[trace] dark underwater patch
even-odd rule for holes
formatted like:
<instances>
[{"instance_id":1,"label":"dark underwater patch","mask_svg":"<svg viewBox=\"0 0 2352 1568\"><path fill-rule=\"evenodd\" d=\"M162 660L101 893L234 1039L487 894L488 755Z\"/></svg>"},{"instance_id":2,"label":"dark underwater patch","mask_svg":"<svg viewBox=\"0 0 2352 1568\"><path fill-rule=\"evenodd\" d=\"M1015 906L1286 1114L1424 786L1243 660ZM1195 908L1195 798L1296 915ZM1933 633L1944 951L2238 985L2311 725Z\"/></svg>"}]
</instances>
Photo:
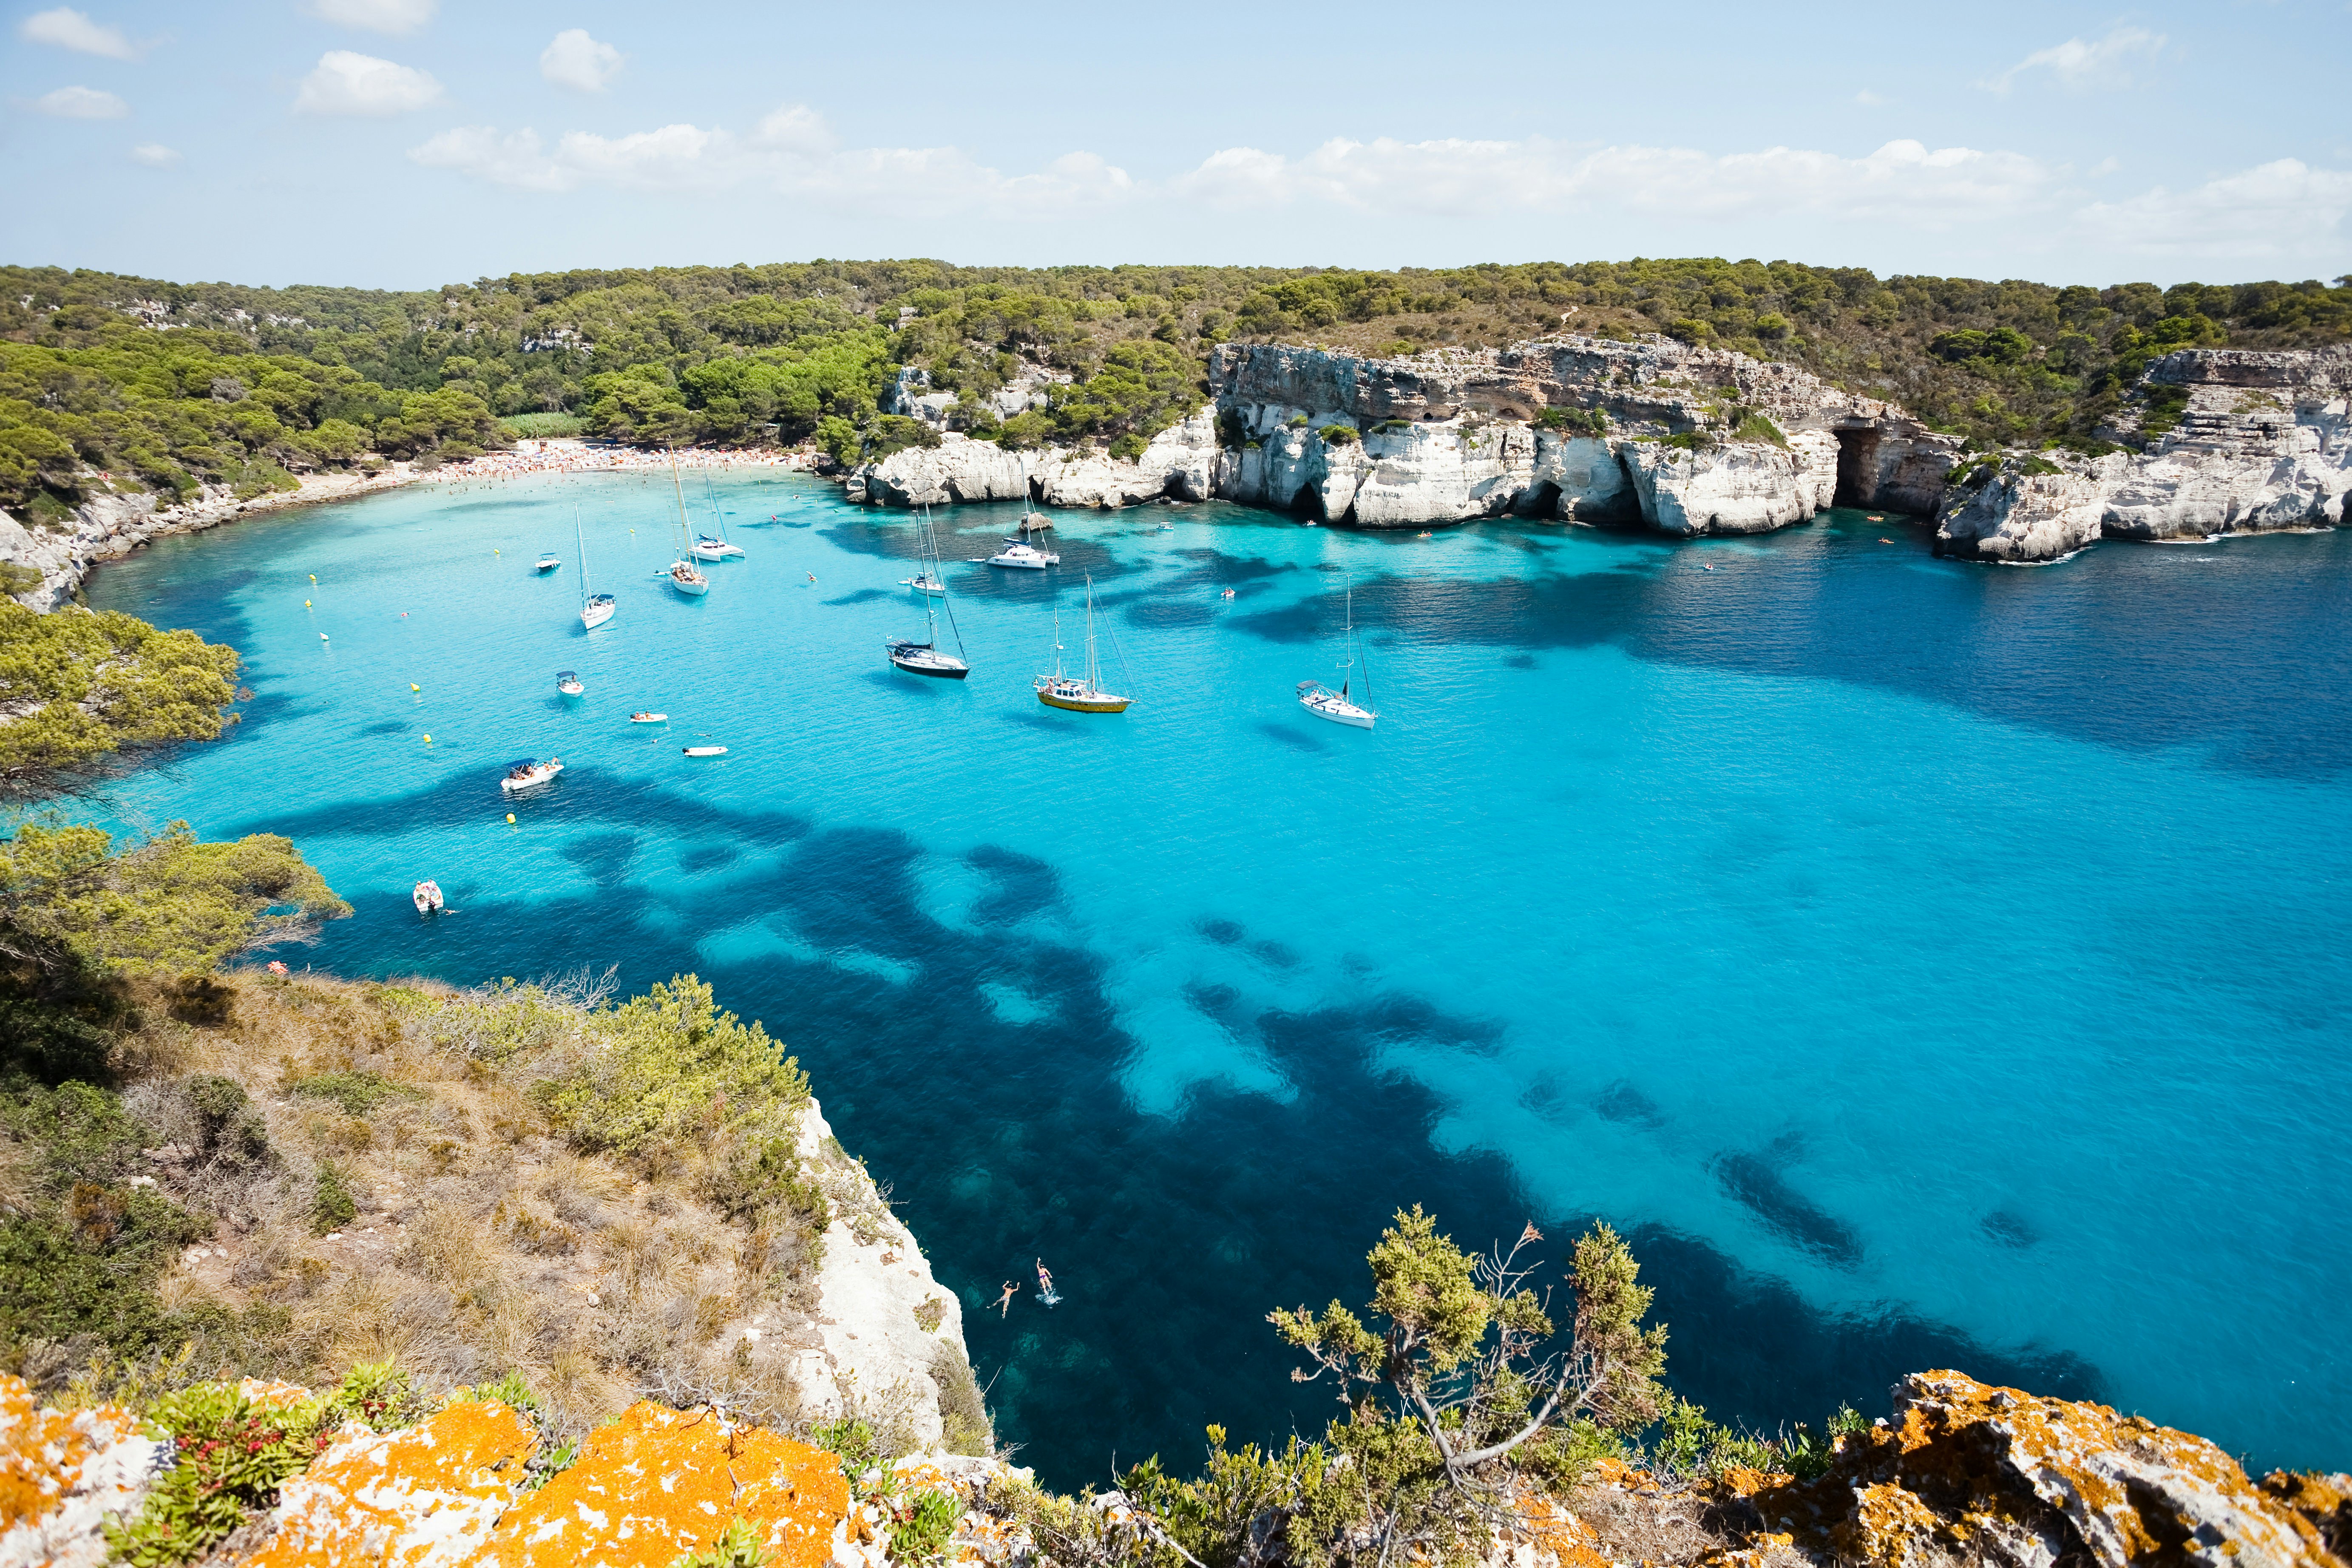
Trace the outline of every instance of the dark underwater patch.
<instances>
[{"instance_id":1,"label":"dark underwater patch","mask_svg":"<svg viewBox=\"0 0 2352 1568\"><path fill-rule=\"evenodd\" d=\"M1195 922L1195 930L1205 939L1219 945L1231 946L1239 943L1245 936L1245 928L1232 920L1219 918L1208 918Z\"/></svg>"},{"instance_id":2,"label":"dark underwater patch","mask_svg":"<svg viewBox=\"0 0 2352 1568\"><path fill-rule=\"evenodd\" d=\"M1988 1237L2004 1246L2021 1249L2032 1247L2040 1240L2039 1231L2025 1219L2010 1209L2002 1208L1989 1213L1980 1219L1980 1227Z\"/></svg>"},{"instance_id":3,"label":"dark underwater patch","mask_svg":"<svg viewBox=\"0 0 2352 1568\"><path fill-rule=\"evenodd\" d=\"M1618 1080L1606 1088L1594 1100L1593 1109L1601 1117L1612 1121L1654 1128L1664 1124L1664 1116L1654 1100L1630 1081Z\"/></svg>"},{"instance_id":4,"label":"dark underwater patch","mask_svg":"<svg viewBox=\"0 0 2352 1568\"><path fill-rule=\"evenodd\" d=\"M1766 1160L1746 1152L1719 1155L1712 1163L1720 1186L1783 1238L1843 1268L1856 1267L1864 1255L1859 1238L1851 1227L1819 1208L1793 1189Z\"/></svg>"}]
</instances>

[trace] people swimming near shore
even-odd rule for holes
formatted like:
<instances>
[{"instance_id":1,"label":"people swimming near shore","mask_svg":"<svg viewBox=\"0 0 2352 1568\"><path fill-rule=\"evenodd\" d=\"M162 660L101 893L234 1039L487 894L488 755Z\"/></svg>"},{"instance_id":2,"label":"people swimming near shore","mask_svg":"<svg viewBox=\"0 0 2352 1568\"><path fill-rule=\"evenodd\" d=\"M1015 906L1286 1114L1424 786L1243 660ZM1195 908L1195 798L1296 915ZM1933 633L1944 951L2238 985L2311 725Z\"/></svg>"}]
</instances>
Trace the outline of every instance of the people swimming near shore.
<instances>
[{"instance_id":1,"label":"people swimming near shore","mask_svg":"<svg viewBox=\"0 0 2352 1568\"><path fill-rule=\"evenodd\" d=\"M1007 1281L1003 1284L1002 1292L995 1304L999 1306L1001 1318L1009 1316L1009 1303L1018 1292L1018 1281Z\"/></svg>"},{"instance_id":2,"label":"people swimming near shore","mask_svg":"<svg viewBox=\"0 0 2352 1568\"><path fill-rule=\"evenodd\" d=\"M1043 1263L1041 1258L1036 1260L1035 1270L1040 1285L1038 1299L1042 1303L1050 1307L1058 1303L1061 1299L1055 1291L1052 1275Z\"/></svg>"}]
</instances>

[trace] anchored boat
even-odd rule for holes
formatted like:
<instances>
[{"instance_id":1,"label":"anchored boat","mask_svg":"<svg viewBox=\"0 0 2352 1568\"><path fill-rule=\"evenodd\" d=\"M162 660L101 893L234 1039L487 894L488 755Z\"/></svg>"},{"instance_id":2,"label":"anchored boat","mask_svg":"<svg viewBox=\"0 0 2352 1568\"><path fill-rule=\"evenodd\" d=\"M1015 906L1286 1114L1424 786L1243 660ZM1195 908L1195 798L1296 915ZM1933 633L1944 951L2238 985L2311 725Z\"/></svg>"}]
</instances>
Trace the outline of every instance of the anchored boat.
<instances>
[{"instance_id":1,"label":"anchored boat","mask_svg":"<svg viewBox=\"0 0 2352 1568\"><path fill-rule=\"evenodd\" d=\"M677 508L679 555L667 569L666 574L672 586L684 595L698 597L707 595L709 587L709 579L694 563L688 523L683 500L682 481L678 477L674 447L669 454Z\"/></svg>"},{"instance_id":2,"label":"anchored boat","mask_svg":"<svg viewBox=\"0 0 2352 1568\"><path fill-rule=\"evenodd\" d=\"M560 671L556 679L557 689L566 697L576 697L584 693L584 687L573 670Z\"/></svg>"},{"instance_id":3,"label":"anchored boat","mask_svg":"<svg viewBox=\"0 0 2352 1568\"><path fill-rule=\"evenodd\" d=\"M1026 543L1008 539L1003 541L1004 549L994 556L972 559L994 566L1040 570L1060 563L1058 552L1041 551Z\"/></svg>"},{"instance_id":4,"label":"anchored boat","mask_svg":"<svg viewBox=\"0 0 2352 1568\"><path fill-rule=\"evenodd\" d=\"M886 655L896 668L919 676L960 679L966 679L970 671L950 607L949 617L951 636L957 641L958 652L951 656L937 646L938 607L947 607L945 589L928 567L913 582L929 581L936 585L924 592L938 598L936 608L930 596L926 596L927 638L919 643L903 637L886 643ZM924 552L927 557L936 561L937 546L928 507L922 520Z\"/></svg>"},{"instance_id":5,"label":"anchored boat","mask_svg":"<svg viewBox=\"0 0 2352 1568\"><path fill-rule=\"evenodd\" d=\"M527 757L511 765L499 783L503 793L519 794L537 789L551 784L564 767L560 758L552 757L543 763Z\"/></svg>"},{"instance_id":6,"label":"anchored boat","mask_svg":"<svg viewBox=\"0 0 2352 1568\"><path fill-rule=\"evenodd\" d=\"M1090 574L1087 580L1087 629L1085 647L1085 672L1082 678L1064 675L1061 666L1062 645L1058 642L1058 613L1055 618L1055 666L1052 676L1038 676L1034 683L1040 701L1046 705L1073 711L1095 713L1117 713L1125 711L1133 699L1105 690L1101 685L1092 605Z\"/></svg>"},{"instance_id":7,"label":"anchored boat","mask_svg":"<svg viewBox=\"0 0 2352 1568\"><path fill-rule=\"evenodd\" d=\"M1369 730L1374 728L1377 713L1351 699L1350 687L1354 668L1360 656L1352 627L1352 593L1349 589L1347 603L1347 660L1342 664L1343 685L1336 694L1313 679L1297 684L1299 704L1317 716L1339 724ZM1369 665L1366 660L1362 678L1369 699Z\"/></svg>"},{"instance_id":8,"label":"anchored boat","mask_svg":"<svg viewBox=\"0 0 2352 1568\"><path fill-rule=\"evenodd\" d=\"M580 615L584 627L591 630L610 619L616 610L616 600L614 595L590 593L584 546L584 537L582 533L578 510L575 505L575 538L581 559L583 598Z\"/></svg>"},{"instance_id":9,"label":"anchored boat","mask_svg":"<svg viewBox=\"0 0 2352 1568\"><path fill-rule=\"evenodd\" d=\"M534 570L542 574L557 569L561 563L560 558L551 552L542 552L536 563Z\"/></svg>"},{"instance_id":10,"label":"anchored boat","mask_svg":"<svg viewBox=\"0 0 2352 1568\"><path fill-rule=\"evenodd\" d=\"M426 879L415 884L412 893L412 901L420 914L428 914L440 911L445 906L444 896L436 880Z\"/></svg>"}]
</instances>

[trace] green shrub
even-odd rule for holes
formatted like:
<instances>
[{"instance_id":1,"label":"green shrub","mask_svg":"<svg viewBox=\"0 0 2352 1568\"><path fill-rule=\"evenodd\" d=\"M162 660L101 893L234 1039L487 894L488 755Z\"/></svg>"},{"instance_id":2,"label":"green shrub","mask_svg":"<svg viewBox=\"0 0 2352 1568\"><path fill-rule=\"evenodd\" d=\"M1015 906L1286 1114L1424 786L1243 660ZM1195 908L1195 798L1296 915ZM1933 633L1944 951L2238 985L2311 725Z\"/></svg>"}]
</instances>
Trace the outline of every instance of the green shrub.
<instances>
[{"instance_id":1,"label":"green shrub","mask_svg":"<svg viewBox=\"0 0 2352 1568\"><path fill-rule=\"evenodd\" d=\"M408 1086L398 1084L373 1072L335 1072L312 1076L291 1082L287 1089L295 1094L331 1100L349 1115L362 1116L390 1100L418 1097L419 1091Z\"/></svg>"},{"instance_id":2,"label":"green shrub","mask_svg":"<svg viewBox=\"0 0 2352 1568\"><path fill-rule=\"evenodd\" d=\"M1303 413L1292 416L1286 423L1289 427L1302 429L1306 428L1309 423L1308 416Z\"/></svg>"},{"instance_id":3,"label":"green shrub","mask_svg":"<svg viewBox=\"0 0 2352 1568\"><path fill-rule=\"evenodd\" d=\"M320 1165L315 1176L311 1224L314 1234L323 1235L340 1230L356 1218L357 1205L340 1169L331 1161Z\"/></svg>"},{"instance_id":4,"label":"green shrub","mask_svg":"<svg viewBox=\"0 0 2352 1568\"><path fill-rule=\"evenodd\" d=\"M1767 443L1785 447L1789 445L1787 437L1774 422L1760 413L1751 411L1739 420L1732 430L1730 437L1733 441Z\"/></svg>"},{"instance_id":5,"label":"green shrub","mask_svg":"<svg viewBox=\"0 0 2352 1568\"><path fill-rule=\"evenodd\" d=\"M963 1510L961 1500L950 1491L923 1490L900 1499L891 1510L892 1526L887 1553L893 1562L910 1566L942 1562Z\"/></svg>"},{"instance_id":6,"label":"green shrub","mask_svg":"<svg viewBox=\"0 0 2352 1568\"><path fill-rule=\"evenodd\" d=\"M2176 428L2185 412L2189 395L2188 388L2175 385L2150 385L2143 394L2143 414L2140 426L2145 435L2157 436Z\"/></svg>"},{"instance_id":7,"label":"green shrub","mask_svg":"<svg viewBox=\"0 0 2352 1568\"><path fill-rule=\"evenodd\" d=\"M739 1517L732 1520L706 1552L682 1553L671 1562L668 1568L763 1568L771 1562L761 1543L760 1532L748 1520Z\"/></svg>"},{"instance_id":8,"label":"green shrub","mask_svg":"<svg viewBox=\"0 0 2352 1568\"><path fill-rule=\"evenodd\" d=\"M1351 426L1335 423L1322 427L1317 433L1326 444L1333 446L1345 446L1358 443L1360 438L1359 431Z\"/></svg>"},{"instance_id":9,"label":"green shrub","mask_svg":"<svg viewBox=\"0 0 2352 1568\"><path fill-rule=\"evenodd\" d=\"M1139 434L1130 432L1115 437L1107 448L1112 458L1131 461L1139 459L1148 447L1148 440Z\"/></svg>"},{"instance_id":10,"label":"green shrub","mask_svg":"<svg viewBox=\"0 0 2352 1568\"><path fill-rule=\"evenodd\" d=\"M579 437L586 433L586 423L580 416L565 412L544 412L508 416L499 421L501 430L510 438L544 438Z\"/></svg>"},{"instance_id":11,"label":"green shrub","mask_svg":"<svg viewBox=\"0 0 2352 1568\"><path fill-rule=\"evenodd\" d=\"M863 1420L845 1416L812 1426L807 1439L812 1446L835 1455L845 1477L855 1485L865 1472L885 1463L884 1452L871 1426Z\"/></svg>"},{"instance_id":12,"label":"green shrub","mask_svg":"<svg viewBox=\"0 0 2352 1568\"><path fill-rule=\"evenodd\" d=\"M1605 411L1598 408L1546 407L1536 421L1539 426L1572 436L1598 438L1605 437L1610 424Z\"/></svg>"}]
</instances>

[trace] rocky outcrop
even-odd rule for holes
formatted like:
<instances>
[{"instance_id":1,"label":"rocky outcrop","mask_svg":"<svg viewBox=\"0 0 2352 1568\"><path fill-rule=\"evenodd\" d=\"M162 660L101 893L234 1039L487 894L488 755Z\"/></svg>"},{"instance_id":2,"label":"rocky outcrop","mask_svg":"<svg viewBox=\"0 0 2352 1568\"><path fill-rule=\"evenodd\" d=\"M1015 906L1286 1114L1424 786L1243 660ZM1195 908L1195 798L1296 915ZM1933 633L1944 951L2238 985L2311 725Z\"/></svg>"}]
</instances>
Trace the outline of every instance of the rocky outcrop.
<instances>
[{"instance_id":1,"label":"rocky outcrop","mask_svg":"<svg viewBox=\"0 0 2352 1568\"><path fill-rule=\"evenodd\" d=\"M0 1564L51 1564L58 1568L97 1568L109 1558L103 1523L136 1509L154 1479L169 1463L170 1446L145 1434L136 1415L119 1406L103 1405L68 1412L42 1407L23 1380L0 1375Z\"/></svg>"},{"instance_id":2,"label":"rocky outcrop","mask_svg":"<svg viewBox=\"0 0 2352 1568\"><path fill-rule=\"evenodd\" d=\"M1891 405L1843 392L1797 368L1653 336L1633 342L1572 337L1480 353L1448 351L1384 361L1283 345L1223 345L1213 359L1211 383L1220 408L1249 442L1221 468L1219 494L1253 504L1319 511L1370 526L1404 526L1508 513L1590 521L1638 521L1675 534L1757 531L1806 520L1833 502L1930 511L1959 447ZM1769 421L1785 439L1738 439L1738 427L1751 417Z\"/></svg>"},{"instance_id":3,"label":"rocky outcrop","mask_svg":"<svg viewBox=\"0 0 2352 1568\"><path fill-rule=\"evenodd\" d=\"M1160 498L1222 499L1368 527L1418 527L1511 514L1566 521L1642 523L1675 535L1753 532L1805 521L1833 502L1930 511L1959 447L1890 405L1843 392L1796 368L1651 336L1634 343L1576 337L1481 353L1447 351L1391 361L1283 345L1222 345L1211 361L1212 405L1154 440L1138 462L1055 449L1024 461L987 443L946 438L939 447L901 451L851 476L850 499L898 507L1026 499L1047 504L1118 508ZM1771 422L1762 439L1741 438L1738 427L1753 417Z\"/></svg>"},{"instance_id":4,"label":"rocky outcrop","mask_svg":"<svg viewBox=\"0 0 2352 1568\"><path fill-rule=\"evenodd\" d=\"M2040 1397L1945 1371L1914 1374L1896 1386L1892 1418L1842 1440L1830 1473L1815 1481L1765 1484L1749 1497L1768 1530L1792 1531L1798 1543L1835 1560L1927 1568L1989 1563L2027 1568L2085 1562L2108 1568L2162 1563L2223 1568L2343 1568L2344 1523L2352 1517L2352 1478L2274 1474L2255 1485L2229 1456L2206 1440L2096 1405Z\"/></svg>"},{"instance_id":5,"label":"rocky outcrop","mask_svg":"<svg viewBox=\"0 0 2352 1568\"><path fill-rule=\"evenodd\" d=\"M2341 525L2352 472L2352 347L2302 353L2185 349L2152 364L2125 414L2102 434L2142 445L2141 451L2091 459L2054 453L2004 455L1995 471L1979 470L1943 499L1936 547L1938 553L1973 559L2041 563L2059 560L2102 538L2154 542L2205 539L2228 534ZM2178 409L2172 426L2150 439L2145 429L2155 408Z\"/></svg>"}]
</instances>

